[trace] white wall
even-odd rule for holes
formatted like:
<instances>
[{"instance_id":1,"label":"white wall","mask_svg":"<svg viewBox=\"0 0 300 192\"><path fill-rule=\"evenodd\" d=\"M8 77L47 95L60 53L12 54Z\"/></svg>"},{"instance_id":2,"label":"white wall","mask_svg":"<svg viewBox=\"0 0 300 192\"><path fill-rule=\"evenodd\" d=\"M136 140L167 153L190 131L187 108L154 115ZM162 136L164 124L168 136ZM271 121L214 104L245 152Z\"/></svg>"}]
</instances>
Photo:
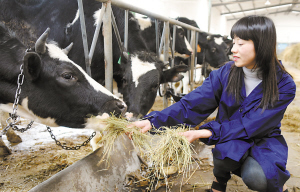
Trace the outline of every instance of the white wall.
<instances>
[{"instance_id":1,"label":"white wall","mask_svg":"<svg viewBox=\"0 0 300 192\"><path fill-rule=\"evenodd\" d=\"M214 34L229 35L227 32L226 27L227 23L226 18L225 16L221 16L220 10L212 8L211 11L211 19L210 30L209 32Z\"/></svg>"},{"instance_id":2,"label":"white wall","mask_svg":"<svg viewBox=\"0 0 300 192\"><path fill-rule=\"evenodd\" d=\"M277 38L277 42L280 43L286 43L290 44L295 43L299 43L300 41L300 17L292 14L291 12L289 15L281 14L273 15L265 15L268 17L272 19L274 23L276 28ZM226 28L228 35L230 32L231 28L236 21L228 21L227 24L227 30Z\"/></svg>"}]
</instances>

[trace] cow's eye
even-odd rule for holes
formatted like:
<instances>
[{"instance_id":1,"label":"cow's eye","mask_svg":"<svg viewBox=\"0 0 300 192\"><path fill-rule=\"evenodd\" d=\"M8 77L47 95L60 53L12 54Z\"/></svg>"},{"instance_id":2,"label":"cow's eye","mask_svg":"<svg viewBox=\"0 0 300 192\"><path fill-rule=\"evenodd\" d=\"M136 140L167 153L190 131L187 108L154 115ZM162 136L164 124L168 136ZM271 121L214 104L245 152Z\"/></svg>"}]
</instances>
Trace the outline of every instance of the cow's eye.
<instances>
[{"instance_id":1,"label":"cow's eye","mask_svg":"<svg viewBox=\"0 0 300 192\"><path fill-rule=\"evenodd\" d=\"M64 73L63 72L62 77L66 79L71 80L75 79L73 75L70 73Z\"/></svg>"},{"instance_id":2,"label":"cow's eye","mask_svg":"<svg viewBox=\"0 0 300 192\"><path fill-rule=\"evenodd\" d=\"M212 48L211 51L212 52L214 53L216 50L216 48Z\"/></svg>"}]
</instances>

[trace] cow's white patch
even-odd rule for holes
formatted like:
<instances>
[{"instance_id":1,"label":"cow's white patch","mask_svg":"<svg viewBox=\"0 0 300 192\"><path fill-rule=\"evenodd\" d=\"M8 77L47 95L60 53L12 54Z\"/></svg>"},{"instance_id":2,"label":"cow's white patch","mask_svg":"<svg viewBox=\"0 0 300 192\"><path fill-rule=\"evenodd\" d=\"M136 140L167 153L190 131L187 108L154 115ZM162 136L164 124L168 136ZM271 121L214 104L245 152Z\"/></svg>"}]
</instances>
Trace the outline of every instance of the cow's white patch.
<instances>
[{"instance_id":1,"label":"cow's white patch","mask_svg":"<svg viewBox=\"0 0 300 192\"><path fill-rule=\"evenodd\" d=\"M94 25L97 26L98 22L99 22L101 9L99 9L99 10L95 12L93 16L95 20L95 21Z\"/></svg>"},{"instance_id":2,"label":"cow's white patch","mask_svg":"<svg viewBox=\"0 0 300 192\"><path fill-rule=\"evenodd\" d=\"M49 117L47 118L42 118L36 115L29 109L28 108L28 98L24 98L26 99L23 99L22 104L18 106L17 114L21 117L28 119L28 120L32 120L39 123L53 127L57 127L59 126L55 123L55 119ZM13 104L11 103L7 104L0 104L0 107L3 111L7 112L12 113L12 108Z\"/></svg>"},{"instance_id":3,"label":"cow's white patch","mask_svg":"<svg viewBox=\"0 0 300 192\"><path fill-rule=\"evenodd\" d=\"M154 63L144 62L139 59L138 56L134 56L131 58L132 64L132 78L134 83L135 81L135 86L137 87L139 83L138 79L143 75L148 72L152 70L155 70L156 68Z\"/></svg>"},{"instance_id":4,"label":"cow's white patch","mask_svg":"<svg viewBox=\"0 0 300 192\"><path fill-rule=\"evenodd\" d=\"M193 53L193 51L192 47L191 47L189 42L187 40L185 36L184 39L186 46L189 51Z\"/></svg>"},{"instance_id":5,"label":"cow's white patch","mask_svg":"<svg viewBox=\"0 0 300 192\"><path fill-rule=\"evenodd\" d=\"M220 45L224 42L222 37L215 37L214 39L216 44Z\"/></svg>"},{"instance_id":6,"label":"cow's white patch","mask_svg":"<svg viewBox=\"0 0 300 192\"><path fill-rule=\"evenodd\" d=\"M151 19L149 18L144 18L136 17L136 19L137 19L141 30L143 30L152 26Z\"/></svg>"},{"instance_id":7,"label":"cow's white patch","mask_svg":"<svg viewBox=\"0 0 300 192\"><path fill-rule=\"evenodd\" d=\"M47 47L49 52L50 57L52 57L52 58L71 63L79 69L83 74L92 87L94 87L95 90L103 93L113 97L117 99L119 99L115 96L109 91L93 79L78 65L76 64L71 60L68 57L56 44L52 43L50 44L46 44ZM124 105L126 104L124 103L123 103Z\"/></svg>"}]
</instances>

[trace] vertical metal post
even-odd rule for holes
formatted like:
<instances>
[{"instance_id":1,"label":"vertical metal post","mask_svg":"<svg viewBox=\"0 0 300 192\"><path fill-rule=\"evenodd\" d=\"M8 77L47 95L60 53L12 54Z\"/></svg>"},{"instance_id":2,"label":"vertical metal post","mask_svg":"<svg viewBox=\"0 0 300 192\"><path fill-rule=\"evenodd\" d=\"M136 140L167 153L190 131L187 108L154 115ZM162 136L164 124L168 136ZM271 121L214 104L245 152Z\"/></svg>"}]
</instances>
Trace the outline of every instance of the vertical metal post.
<instances>
[{"instance_id":1,"label":"vertical metal post","mask_svg":"<svg viewBox=\"0 0 300 192\"><path fill-rule=\"evenodd\" d=\"M208 0L208 34L210 32L210 28L211 18L211 3L212 5L211 0Z\"/></svg>"},{"instance_id":2,"label":"vertical metal post","mask_svg":"<svg viewBox=\"0 0 300 192\"><path fill-rule=\"evenodd\" d=\"M155 25L156 39L156 54L158 58L160 57L159 48L159 38L160 40L159 36L160 38L159 29L159 24L157 19L155 19Z\"/></svg>"},{"instance_id":3,"label":"vertical metal post","mask_svg":"<svg viewBox=\"0 0 300 192\"><path fill-rule=\"evenodd\" d=\"M104 48L105 76L105 86L108 90L112 92L113 90L113 68L112 49L112 35L111 16L111 1L106 2L108 3L103 3L103 7L104 5L106 7L105 12L103 18L103 28L104 44Z\"/></svg>"},{"instance_id":4,"label":"vertical metal post","mask_svg":"<svg viewBox=\"0 0 300 192\"><path fill-rule=\"evenodd\" d=\"M173 25L173 33L172 37L173 35L172 39L173 37L172 42L172 53L173 51L172 55L174 55L175 51L175 47L176 37L176 25ZM174 67L174 58L172 58L171 67Z\"/></svg>"},{"instance_id":5,"label":"vertical metal post","mask_svg":"<svg viewBox=\"0 0 300 192\"><path fill-rule=\"evenodd\" d=\"M91 76L91 71L90 66L91 64L89 60L89 54L87 38L86 29L84 14L83 5L82 0L78 0L79 15L80 17L81 30L83 43L84 53L85 58L86 70L87 74Z\"/></svg>"},{"instance_id":6,"label":"vertical metal post","mask_svg":"<svg viewBox=\"0 0 300 192\"><path fill-rule=\"evenodd\" d=\"M158 56L159 58L161 53L162 53L163 46L165 42L164 36L165 38L165 25L164 23L163 33L162 31L162 36L159 48Z\"/></svg>"},{"instance_id":7,"label":"vertical metal post","mask_svg":"<svg viewBox=\"0 0 300 192\"><path fill-rule=\"evenodd\" d=\"M193 53L191 56L191 62L190 75L191 73L190 78L190 90L191 92L194 88L194 76L195 60L195 54L197 53ZM193 29L191 32L191 39L190 43L192 48L195 48L195 32Z\"/></svg>"},{"instance_id":8,"label":"vertical metal post","mask_svg":"<svg viewBox=\"0 0 300 192\"><path fill-rule=\"evenodd\" d=\"M169 56L169 36L170 32L169 27L169 22L167 21L168 22L164 22L164 61L165 63L168 62ZM169 107L168 106L168 100L166 95L165 93L163 100L164 109L165 108ZM164 92L166 92L167 88L167 83L164 83Z\"/></svg>"},{"instance_id":9,"label":"vertical metal post","mask_svg":"<svg viewBox=\"0 0 300 192\"><path fill-rule=\"evenodd\" d=\"M124 46L127 51L128 49L128 19L129 11L127 8L125 11L125 19L124 34Z\"/></svg>"},{"instance_id":10,"label":"vertical metal post","mask_svg":"<svg viewBox=\"0 0 300 192\"><path fill-rule=\"evenodd\" d=\"M103 17L105 10L105 8L102 3L102 7L99 14L99 18L95 31L93 38L92 44L91 47L89 54L89 64L91 64L92 59L95 49L99 34L99 33L103 19Z\"/></svg>"}]
</instances>

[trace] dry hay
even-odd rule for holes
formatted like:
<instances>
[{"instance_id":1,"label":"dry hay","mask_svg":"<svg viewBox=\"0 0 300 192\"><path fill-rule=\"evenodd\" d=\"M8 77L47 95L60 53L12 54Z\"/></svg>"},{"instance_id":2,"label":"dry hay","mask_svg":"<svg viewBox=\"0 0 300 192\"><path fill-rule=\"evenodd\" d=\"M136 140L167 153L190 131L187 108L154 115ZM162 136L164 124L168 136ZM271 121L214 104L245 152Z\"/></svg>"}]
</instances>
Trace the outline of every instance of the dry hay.
<instances>
[{"instance_id":1,"label":"dry hay","mask_svg":"<svg viewBox=\"0 0 300 192\"><path fill-rule=\"evenodd\" d=\"M153 148L148 152L147 156L151 165L150 170L152 170L150 176L150 188L157 188L157 184L156 181L163 178L165 179L165 183L168 187L168 176L177 173L177 172L182 174L183 178L187 178L189 173L191 169L192 161L192 153L195 153L191 144L186 137L179 133L185 132L189 129L183 125L175 128L162 127L158 130L156 132L159 139Z\"/></svg>"},{"instance_id":2,"label":"dry hay","mask_svg":"<svg viewBox=\"0 0 300 192\"><path fill-rule=\"evenodd\" d=\"M120 136L126 134L132 139L132 142L135 148L136 147L138 151L148 150L150 147L150 137L148 134L144 134L140 132L140 128L132 126L128 126L132 123L130 122L124 118L121 117L119 118L112 114L110 117L103 119L99 119L100 123L105 125L103 129L101 129L101 134L103 135L101 139L98 143L102 143L104 147L104 151L103 152L104 154L102 160L106 157L107 158L109 158L110 154L113 149L114 144L116 139Z\"/></svg>"},{"instance_id":3,"label":"dry hay","mask_svg":"<svg viewBox=\"0 0 300 192\"><path fill-rule=\"evenodd\" d=\"M23 151L21 150L15 151L9 156L0 158L0 191L11 192L27 191L35 186L48 179L55 174L60 171L66 168L84 157L92 152L91 148L87 146L83 147L79 150L71 151L67 151L62 149L53 142L39 148L39 150L27 150ZM85 136L80 136L76 138L76 142L74 142L74 138L61 138L64 142L62 143L69 145L73 145L79 141L87 140ZM36 145L40 145L42 143L36 143Z\"/></svg>"},{"instance_id":4,"label":"dry hay","mask_svg":"<svg viewBox=\"0 0 300 192\"><path fill-rule=\"evenodd\" d=\"M300 132L299 120L300 118L300 107L296 106L294 106L289 108L288 108L286 112L282 121L281 122L282 129L286 131L295 132Z\"/></svg>"},{"instance_id":5,"label":"dry hay","mask_svg":"<svg viewBox=\"0 0 300 192\"><path fill-rule=\"evenodd\" d=\"M293 66L299 69L300 69L300 43L293 45L286 48L279 57L285 62L288 63Z\"/></svg>"}]
</instances>

